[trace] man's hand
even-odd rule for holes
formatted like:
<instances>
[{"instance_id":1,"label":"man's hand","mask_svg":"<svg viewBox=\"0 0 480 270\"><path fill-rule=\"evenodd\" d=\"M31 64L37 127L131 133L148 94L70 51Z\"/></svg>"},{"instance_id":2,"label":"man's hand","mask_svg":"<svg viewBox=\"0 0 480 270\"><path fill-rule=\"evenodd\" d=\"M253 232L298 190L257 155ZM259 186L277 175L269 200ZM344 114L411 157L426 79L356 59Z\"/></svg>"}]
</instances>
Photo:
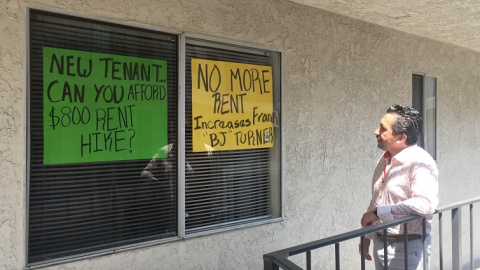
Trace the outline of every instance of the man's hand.
<instances>
[{"instance_id":1,"label":"man's hand","mask_svg":"<svg viewBox=\"0 0 480 270\"><path fill-rule=\"evenodd\" d=\"M372 211L364 213L362 219L361 218L361 223L362 227L370 226L371 225L375 222L379 220L378 216L377 216L372 212L374 211Z\"/></svg>"},{"instance_id":2,"label":"man's hand","mask_svg":"<svg viewBox=\"0 0 480 270\"><path fill-rule=\"evenodd\" d=\"M371 261L372 259L371 255L369 254L369 250L370 242L371 240L367 238L365 238L365 259ZM362 251L361 249L362 247L360 242L359 247L359 253L361 256Z\"/></svg>"}]
</instances>

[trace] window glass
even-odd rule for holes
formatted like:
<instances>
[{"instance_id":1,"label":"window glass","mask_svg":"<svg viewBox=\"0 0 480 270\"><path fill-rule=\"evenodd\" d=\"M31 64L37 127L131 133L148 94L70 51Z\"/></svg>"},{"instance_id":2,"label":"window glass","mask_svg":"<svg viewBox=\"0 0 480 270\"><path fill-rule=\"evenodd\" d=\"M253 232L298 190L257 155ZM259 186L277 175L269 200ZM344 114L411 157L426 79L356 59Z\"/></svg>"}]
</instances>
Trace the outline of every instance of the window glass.
<instances>
[{"instance_id":1,"label":"window glass","mask_svg":"<svg viewBox=\"0 0 480 270\"><path fill-rule=\"evenodd\" d=\"M30 10L30 74L28 126L29 130L29 183L28 260L29 264L145 241L171 237L177 234L176 193L176 164L177 44L177 36L45 12Z\"/></svg>"},{"instance_id":2,"label":"window glass","mask_svg":"<svg viewBox=\"0 0 480 270\"><path fill-rule=\"evenodd\" d=\"M181 44L177 35L31 9L29 25L28 156L28 265L32 266L111 251L124 246L158 240L172 241L187 234L209 233L276 220L281 216L281 93L280 52L191 38ZM183 77L176 59L185 59L185 105L178 106L178 78ZM178 136L182 131L185 123L185 137ZM186 56L179 55L185 46Z\"/></svg>"},{"instance_id":3,"label":"window glass","mask_svg":"<svg viewBox=\"0 0 480 270\"><path fill-rule=\"evenodd\" d=\"M425 110L424 115L425 121L424 125L425 141L425 149L431 154L434 159L436 159L436 78L426 76L425 81L425 101L424 106Z\"/></svg>"},{"instance_id":4,"label":"window glass","mask_svg":"<svg viewBox=\"0 0 480 270\"><path fill-rule=\"evenodd\" d=\"M191 90L186 92L186 122L189 124L186 129L186 158L191 168L186 174L186 231L190 233L216 228L221 228L280 216L280 157L281 135L279 124L280 98L279 77L279 53L191 39L187 41L186 74L186 88Z\"/></svg>"},{"instance_id":5,"label":"window glass","mask_svg":"<svg viewBox=\"0 0 480 270\"><path fill-rule=\"evenodd\" d=\"M413 74L412 77L412 105L421 113L423 120L423 128L422 133L417 143L420 146L426 150L436 160L436 78L428 76Z\"/></svg>"}]
</instances>

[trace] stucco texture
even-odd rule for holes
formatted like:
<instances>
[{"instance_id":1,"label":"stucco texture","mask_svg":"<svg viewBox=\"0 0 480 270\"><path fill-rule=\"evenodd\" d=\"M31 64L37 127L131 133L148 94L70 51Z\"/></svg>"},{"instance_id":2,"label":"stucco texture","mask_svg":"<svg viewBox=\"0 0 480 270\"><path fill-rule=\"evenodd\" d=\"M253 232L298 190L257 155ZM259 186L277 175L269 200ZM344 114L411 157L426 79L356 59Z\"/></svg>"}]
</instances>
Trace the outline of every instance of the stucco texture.
<instances>
[{"instance_id":1,"label":"stucco texture","mask_svg":"<svg viewBox=\"0 0 480 270\"><path fill-rule=\"evenodd\" d=\"M0 269L21 269L25 268L26 218L26 102L27 98L26 81L26 8L35 7L102 19L115 20L143 26L196 33L275 48L282 50L282 122L284 133L283 197L284 201L284 221L277 223L206 236L52 266L47 269L263 269L262 254L360 228L359 219L369 203L371 174L379 154L373 133L387 107L395 103L411 104L411 75L418 72L430 74L438 79L438 165L440 172L441 205L478 196L480 171L478 150L480 145L479 117L480 53L423 38L282 0L103 0L61 0L0 0L0 157ZM360 260L356 240L342 245L342 268L358 269ZM314 268L319 269L334 269L332 255L314 253ZM293 259L302 264L302 257Z\"/></svg>"}]
</instances>

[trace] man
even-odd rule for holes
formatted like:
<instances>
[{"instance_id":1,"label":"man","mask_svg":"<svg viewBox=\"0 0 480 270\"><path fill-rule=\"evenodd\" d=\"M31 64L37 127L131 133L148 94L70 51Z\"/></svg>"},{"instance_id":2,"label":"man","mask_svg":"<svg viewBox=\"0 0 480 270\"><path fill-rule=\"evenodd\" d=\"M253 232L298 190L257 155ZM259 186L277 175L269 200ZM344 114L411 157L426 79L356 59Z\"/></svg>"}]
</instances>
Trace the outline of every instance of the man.
<instances>
[{"instance_id":1,"label":"man","mask_svg":"<svg viewBox=\"0 0 480 270\"><path fill-rule=\"evenodd\" d=\"M426 151L416 145L417 140L422 128L422 120L419 112L409 106L393 105L387 111L375 132L377 140L377 146L385 152L379 160L375 169L372 181L372 198L366 213L364 213L361 222L362 226L369 226L381 222L385 222L414 214L427 218L427 234L426 238L428 267L431 247L431 238L429 233L431 229L432 216L438 204L438 172L435 161ZM405 269L404 262L404 235L403 224L388 229L387 243L388 269ZM419 219L408 223L408 269L423 269L422 221ZM369 250L371 240L373 240L373 254L376 270L384 269L384 246L382 231L365 236L365 252L367 261L372 259Z\"/></svg>"}]
</instances>

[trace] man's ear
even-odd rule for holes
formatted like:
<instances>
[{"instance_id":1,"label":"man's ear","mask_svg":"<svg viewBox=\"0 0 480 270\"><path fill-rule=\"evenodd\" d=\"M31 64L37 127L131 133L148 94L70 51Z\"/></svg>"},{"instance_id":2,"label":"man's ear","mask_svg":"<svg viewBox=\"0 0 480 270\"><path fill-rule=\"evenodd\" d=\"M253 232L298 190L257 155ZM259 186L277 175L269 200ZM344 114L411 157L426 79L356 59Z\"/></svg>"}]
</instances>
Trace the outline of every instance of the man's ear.
<instances>
[{"instance_id":1,"label":"man's ear","mask_svg":"<svg viewBox=\"0 0 480 270\"><path fill-rule=\"evenodd\" d=\"M399 136L398 134L395 142L398 143L406 143L407 137L407 135L405 134L400 134Z\"/></svg>"}]
</instances>

